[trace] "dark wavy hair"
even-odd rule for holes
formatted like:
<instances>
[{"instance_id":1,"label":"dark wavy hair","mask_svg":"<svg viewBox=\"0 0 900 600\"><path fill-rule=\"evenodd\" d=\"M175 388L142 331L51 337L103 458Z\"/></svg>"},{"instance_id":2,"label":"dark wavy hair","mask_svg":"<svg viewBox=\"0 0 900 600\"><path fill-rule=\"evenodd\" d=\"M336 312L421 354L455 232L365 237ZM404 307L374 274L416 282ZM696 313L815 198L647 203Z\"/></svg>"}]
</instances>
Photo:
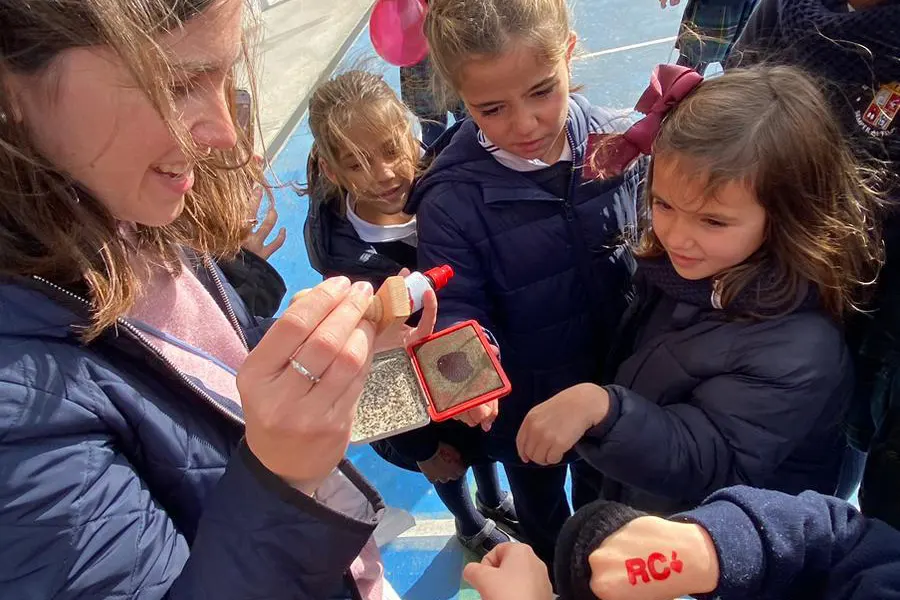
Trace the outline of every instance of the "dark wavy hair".
<instances>
[{"instance_id":1,"label":"dark wavy hair","mask_svg":"<svg viewBox=\"0 0 900 600\"><path fill-rule=\"evenodd\" d=\"M697 176L707 181L707 197L712 197L718 187L727 182L740 181L750 185L766 212L765 242L748 260L717 276L724 306L752 282L770 281L760 293L761 310L771 317L775 308L790 306L806 284L815 286L825 308L836 320L861 307L867 286L875 281L883 256L877 224L879 198L874 186L875 173L864 169L855 159L834 114L816 82L797 67L761 66L728 71L724 76L704 81L666 117L653 149L654 159L675 160L687 177ZM636 252L643 257L661 256L665 251L648 222L644 224ZM646 213L651 205L652 171L651 167Z\"/></svg>"}]
</instances>

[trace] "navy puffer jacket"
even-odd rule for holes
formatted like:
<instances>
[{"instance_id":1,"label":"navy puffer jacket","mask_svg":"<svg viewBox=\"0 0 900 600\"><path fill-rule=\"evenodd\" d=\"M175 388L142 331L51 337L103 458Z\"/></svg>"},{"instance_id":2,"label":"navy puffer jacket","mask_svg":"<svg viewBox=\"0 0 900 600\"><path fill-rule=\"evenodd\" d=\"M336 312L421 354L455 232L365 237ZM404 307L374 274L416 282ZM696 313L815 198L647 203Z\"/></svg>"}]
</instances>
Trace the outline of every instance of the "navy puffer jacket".
<instances>
[{"instance_id":1,"label":"navy puffer jacket","mask_svg":"<svg viewBox=\"0 0 900 600\"><path fill-rule=\"evenodd\" d=\"M727 313L710 306L710 282L679 281L671 267L656 267L653 271L669 273L660 280L651 280L645 273L652 265L642 260L636 279L636 298L624 320L616 347L608 363L610 405L609 416L577 444L578 453L603 475L595 481L603 497L643 510L666 514L691 508L720 488L742 484L794 494L807 490L834 495L846 446L841 424L853 393L853 368L841 330L823 311L814 293L783 314L762 320ZM744 298L754 298L755 292L748 288Z\"/></svg>"},{"instance_id":2,"label":"navy puffer jacket","mask_svg":"<svg viewBox=\"0 0 900 600\"><path fill-rule=\"evenodd\" d=\"M502 351L502 361L513 387L512 395L501 401L499 417L491 431L488 445L492 458L506 462L518 462L514 439L528 410L576 383L595 380L610 338L625 307L632 262L622 241L622 232L634 222L642 170L636 169L616 179L584 181L580 174L589 132L616 131L617 125L626 126L628 121L591 105L581 96L571 95L567 131L574 159L566 197L553 195L527 177L500 164L478 142L475 122L466 121L418 182L405 211L418 214L419 270L449 263L457 274L440 295L438 329L472 318L495 335Z\"/></svg>"},{"instance_id":3,"label":"navy puffer jacket","mask_svg":"<svg viewBox=\"0 0 900 600\"><path fill-rule=\"evenodd\" d=\"M238 405L204 388L202 383L174 370L126 322L85 347L77 336L76 327L87 322L86 303L44 281L26 280L0 281L0 541L0 597L21 600L85 598L186 599L317 599L354 596L344 572L372 534L384 506L379 496L348 463L340 468L368 502L368 516L354 517L336 512L292 488L263 467L242 442L242 415ZM265 327L249 315L239 298L211 264L197 274L253 347Z\"/></svg>"}]
</instances>

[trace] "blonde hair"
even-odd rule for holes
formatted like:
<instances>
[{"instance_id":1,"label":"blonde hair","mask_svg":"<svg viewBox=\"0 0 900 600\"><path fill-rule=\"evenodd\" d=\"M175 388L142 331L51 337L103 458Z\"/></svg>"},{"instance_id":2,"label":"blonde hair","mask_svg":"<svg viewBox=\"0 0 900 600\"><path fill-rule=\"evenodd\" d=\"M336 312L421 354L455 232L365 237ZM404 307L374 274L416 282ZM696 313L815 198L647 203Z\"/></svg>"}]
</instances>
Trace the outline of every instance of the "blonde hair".
<instances>
[{"instance_id":1,"label":"blonde hair","mask_svg":"<svg viewBox=\"0 0 900 600\"><path fill-rule=\"evenodd\" d=\"M459 99L455 92L459 87L459 73L464 64L473 58L494 58L504 53L512 42L521 41L534 48L548 64L554 64L566 55L571 28L566 0L430 0L424 27L436 76L434 84L435 92L445 106L451 106Z\"/></svg>"},{"instance_id":2,"label":"blonde hair","mask_svg":"<svg viewBox=\"0 0 900 600\"><path fill-rule=\"evenodd\" d=\"M808 283L816 287L825 309L836 319L860 306L862 291L875 278L882 256L875 215L879 201L870 176L854 159L837 120L815 81L798 68L783 66L764 66L729 71L725 75L703 82L666 117L654 146L654 160L674 160L687 177L706 177L708 199L725 183L739 181L750 185L767 214L763 247L746 261L722 274L718 281L724 307L749 285L760 280L771 282L759 290L760 310L771 316L773 309L790 306ZM637 255L646 257L661 256L665 250L648 223L644 228ZM652 169L646 206L651 206Z\"/></svg>"},{"instance_id":3,"label":"blonde hair","mask_svg":"<svg viewBox=\"0 0 900 600\"><path fill-rule=\"evenodd\" d=\"M421 146L413 133L410 112L382 77L367 71L357 69L343 73L320 85L313 92L309 106L309 125L314 137L314 143L308 163L307 188L300 191L315 198L330 199L353 191L341 176L341 157L346 153L353 155L365 171L369 170L368 150L361 147L354 139L364 132L380 139L389 139L396 151L395 169L400 176L411 179L415 176ZM325 162L338 181L336 185L320 173L319 160ZM340 202L336 208L342 212L345 203Z\"/></svg>"},{"instance_id":4,"label":"blonde hair","mask_svg":"<svg viewBox=\"0 0 900 600\"><path fill-rule=\"evenodd\" d=\"M112 213L44 158L32 143L27 126L10 116L15 114L9 95L0 89L0 275L19 277L41 277L63 286L86 285L93 321L83 334L88 342L128 312L140 290L141 280L128 258L135 254L176 271L179 267L178 246L188 247L202 254L223 257L237 253L250 228L251 186L263 183L262 167L251 160L254 148L244 132L235 124L239 141L234 149L202 155L177 119L173 94L174 72L155 38L175 29L211 6L215 0L60 0L53 2L23 2L19 0L0 0L0 82L6 74L26 74L52 78L53 59L67 49L92 45L108 47L119 56L180 143L185 153L196 161L194 185L181 216L166 227L138 227L133 241L124 240ZM228 77L229 98L233 93L233 77ZM249 66L249 54L246 42L242 51Z\"/></svg>"}]
</instances>

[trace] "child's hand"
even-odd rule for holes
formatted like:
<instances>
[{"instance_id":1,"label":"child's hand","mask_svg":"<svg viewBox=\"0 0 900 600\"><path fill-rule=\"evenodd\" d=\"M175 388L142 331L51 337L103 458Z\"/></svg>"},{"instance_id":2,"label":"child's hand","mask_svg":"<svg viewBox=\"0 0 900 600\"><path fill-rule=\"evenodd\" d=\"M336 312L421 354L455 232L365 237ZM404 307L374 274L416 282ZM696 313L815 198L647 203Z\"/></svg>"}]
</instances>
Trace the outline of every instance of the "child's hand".
<instances>
[{"instance_id":1,"label":"child's hand","mask_svg":"<svg viewBox=\"0 0 900 600\"><path fill-rule=\"evenodd\" d=\"M462 422L471 427L476 427L480 426L484 432L489 432L499 413L499 402L495 400L474 408L453 418ZM490 348L496 357L500 358L500 349L496 346L490 343Z\"/></svg>"},{"instance_id":2,"label":"child's hand","mask_svg":"<svg viewBox=\"0 0 900 600\"><path fill-rule=\"evenodd\" d=\"M392 324L375 339L375 349L376 353L396 348L405 348L432 334L437 320L437 310L438 304L435 292L427 289L423 297L423 309L418 326L414 329L402 322Z\"/></svg>"},{"instance_id":3,"label":"child's hand","mask_svg":"<svg viewBox=\"0 0 900 600\"><path fill-rule=\"evenodd\" d=\"M264 219L257 230L251 233L243 243L243 247L266 261L282 247L286 240L287 232L283 226L272 243L266 244L266 240L273 230L277 222L278 214L273 204L270 203ZM263 187L257 187L254 191L254 209L253 213L254 221L260 207L264 193Z\"/></svg>"},{"instance_id":4,"label":"child's hand","mask_svg":"<svg viewBox=\"0 0 900 600\"><path fill-rule=\"evenodd\" d=\"M558 464L566 453L581 439L587 430L598 424L606 417L609 407L609 395L603 388L592 384L579 384L564 391L532 409L525 418L517 436L517 447L519 455L523 462L532 462L542 465Z\"/></svg>"},{"instance_id":5,"label":"child's hand","mask_svg":"<svg viewBox=\"0 0 900 600\"><path fill-rule=\"evenodd\" d=\"M716 550L707 532L700 525L673 522L655 517L642 517L632 521L606 539L588 558L592 573L591 588L596 596L605 600L668 600L686 595L712 592L718 586L719 570Z\"/></svg>"},{"instance_id":6,"label":"child's hand","mask_svg":"<svg viewBox=\"0 0 900 600\"><path fill-rule=\"evenodd\" d=\"M481 427L486 433L490 430L499 413L499 404L497 399L475 407L454 417L456 419L471 427Z\"/></svg>"},{"instance_id":7,"label":"child's hand","mask_svg":"<svg viewBox=\"0 0 900 600\"><path fill-rule=\"evenodd\" d=\"M493 550L480 563L471 563L466 566L463 575L464 579L480 593L482 600L552 600L554 596L546 566L527 544L507 543L498 546Z\"/></svg>"},{"instance_id":8,"label":"child's hand","mask_svg":"<svg viewBox=\"0 0 900 600\"><path fill-rule=\"evenodd\" d=\"M454 481L465 475L467 467L457 449L440 441L436 454L432 458L417 463L421 472L432 484L437 483L446 483L450 481Z\"/></svg>"}]
</instances>

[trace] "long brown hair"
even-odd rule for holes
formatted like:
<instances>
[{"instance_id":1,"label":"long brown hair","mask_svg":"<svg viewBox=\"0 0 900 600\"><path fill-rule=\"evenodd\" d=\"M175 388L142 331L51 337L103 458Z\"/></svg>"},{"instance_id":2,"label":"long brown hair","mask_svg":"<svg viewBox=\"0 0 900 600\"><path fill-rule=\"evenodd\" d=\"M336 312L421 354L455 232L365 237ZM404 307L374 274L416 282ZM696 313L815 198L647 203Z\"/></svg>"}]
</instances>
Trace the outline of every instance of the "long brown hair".
<instances>
[{"instance_id":1,"label":"long brown hair","mask_svg":"<svg viewBox=\"0 0 900 600\"><path fill-rule=\"evenodd\" d=\"M383 78L369 71L354 69L338 75L318 86L313 92L309 106L309 125L314 141L307 167L307 187L299 191L312 197L326 200L337 197L342 198L348 191L353 192L341 177L341 156L346 153L353 155L364 170L368 170L368 155L353 138L364 132L380 139L389 139L396 150L396 172L402 177L412 179L415 175L421 148L412 130L411 116L408 109ZM338 181L332 183L320 170L319 161L324 161ZM342 212L345 204L341 200L336 208Z\"/></svg>"},{"instance_id":2,"label":"long brown hair","mask_svg":"<svg viewBox=\"0 0 900 600\"><path fill-rule=\"evenodd\" d=\"M707 180L707 199L725 182L740 181L750 185L767 214L764 244L751 258L717 277L724 307L752 282L763 280L772 282L760 291L759 303L768 315L773 308L789 306L807 284L815 286L825 309L836 319L860 306L865 287L874 281L883 256L876 223L879 198L873 190L873 173L865 171L854 159L837 120L815 81L797 68L784 66L764 66L729 71L724 76L704 81L666 117L654 146L654 159L675 160L687 177L698 176ZM637 254L648 258L665 254L649 223L644 226ZM648 213L651 202L652 168L647 201Z\"/></svg>"},{"instance_id":3,"label":"long brown hair","mask_svg":"<svg viewBox=\"0 0 900 600\"><path fill-rule=\"evenodd\" d=\"M459 73L465 63L475 57L496 57L505 52L512 41L521 41L533 47L548 64L554 64L566 55L571 28L566 0L430 0L424 27L436 76L433 85L438 96L446 107L453 107L458 100L455 90L459 87Z\"/></svg>"},{"instance_id":4,"label":"long brown hair","mask_svg":"<svg viewBox=\"0 0 900 600\"><path fill-rule=\"evenodd\" d=\"M185 153L196 161L194 186L187 196L183 215L166 227L137 227L136 240L126 241L118 232L118 224L111 213L36 151L25 124L13 118L11 99L0 84L0 276L40 276L61 285L86 284L94 320L83 336L90 341L126 313L139 293L141 282L128 257L134 253L175 270L179 269L178 246L190 247L200 253L221 257L236 253L250 229L251 186L263 183L262 168L252 159L252 142L238 126L238 146L203 157L174 116L173 73L156 38L206 10L216 0L56 0L52 2L24 2L20 0L0 0L0 83L6 74L46 75L59 53L74 47L107 46L119 56L180 143ZM244 41L243 52L251 87L255 92L248 42ZM233 76L228 78L229 96L233 93Z\"/></svg>"}]
</instances>

